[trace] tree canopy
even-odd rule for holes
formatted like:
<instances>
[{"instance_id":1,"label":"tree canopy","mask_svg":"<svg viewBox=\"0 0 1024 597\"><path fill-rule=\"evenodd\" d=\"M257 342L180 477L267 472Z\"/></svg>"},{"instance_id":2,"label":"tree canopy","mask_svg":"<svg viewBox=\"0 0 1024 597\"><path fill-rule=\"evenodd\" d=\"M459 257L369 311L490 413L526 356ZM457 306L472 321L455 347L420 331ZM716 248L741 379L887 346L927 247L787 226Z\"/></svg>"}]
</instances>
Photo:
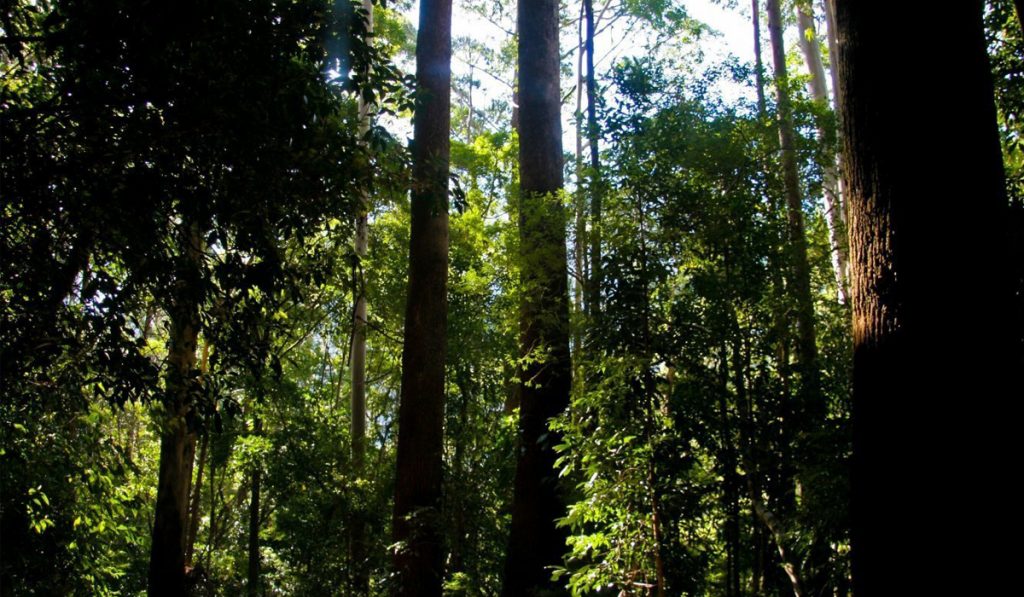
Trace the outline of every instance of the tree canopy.
<instances>
[{"instance_id":1,"label":"tree canopy","mask_svg":"<svg viewBox=\"0 0 1024 597\"><path fill-rule=\"evenodd\" d=\"M958 22L940 13L921 23L957 35L974 62L919 65L893 39L922 6L877 19L842 0L754 0L753 4L670 0L550 2L283 0L10 0L0 16L0 595L181 595L828 595L874 594L899 548L939 536L913 507L953 464L929 456L959 419L958 453L998 477L1009 431L989 417L1024 357L1024 16L1011 0L971 1ZM939 491L975 508L1002 503L1002 484ZM974 148L962 173L942 150L946 132ZM979 102L970 115L915 112L924 101L946 110L951 98ZM906 166L894 148L921 155L949 172ZM946 381L977 379L954 409ZM911 37L921 46L947 32L921 30ZM909 364L922 353L948 373ZM880 519L866 517L863 504L892 510ZM936 424L916 444L914 422ZM974 325L1003 334L990 345Z\"/></svg>"}]
</instances>

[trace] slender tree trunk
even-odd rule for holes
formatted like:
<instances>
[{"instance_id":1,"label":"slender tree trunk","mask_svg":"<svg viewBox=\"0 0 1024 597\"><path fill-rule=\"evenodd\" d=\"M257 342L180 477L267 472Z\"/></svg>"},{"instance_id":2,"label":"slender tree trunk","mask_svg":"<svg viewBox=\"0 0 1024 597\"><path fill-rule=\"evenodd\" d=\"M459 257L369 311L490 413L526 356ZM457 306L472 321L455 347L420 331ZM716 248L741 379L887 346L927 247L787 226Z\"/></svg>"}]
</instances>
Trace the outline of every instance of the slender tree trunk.
<instances>
[{"instance_id":1,"label":"slender tree trunk","mask_svg":"<svg viewBox=\"0 0 1024 597\"><path fill-rule=\"evenodd\" d=\"M765 116L767 112L765 94L764 68L762 54L761 35L760 0L752 0L752 17L754 40L755 64L756 89L757 97L758 113L761 117Z\"/></svg>"},{"instance_id":2,"label":"slender tree trunk","mask_svg":"<svg viewBox=\"0 0 1024 597\"><path fill-rule=\"evenodd\" d=\"M184 595L185 589L184 563L191 466L187 459L190 436L194 437L188 422L196 361L197 340L200 328L198 303L196 297L202 248L198 230L192 225L182 234L183 264L179 270L168 311L170 320L170 332L165 380L166 388L162 406L161 435L157 498L153 528L149 568L148 589L150 595Z\"/></svg>"},{"instance_id":3,"label":"slender tree trunk","mask_svg":"<svg viewBox=\"0 0 1024 597\"><path fill-rule=\"evenodd\" d=\"M652 524L652 536L654 544L655 582L656 586L654 594L658 597L664 597L666 593L666 572L662 547L664 540L664 533L662 526L661 503L656 487L655 459L651 456L648 460L648 474L647 483L650 488Z\"/></svg>"},{"instance_id":4,"label":"slender tree trunk","mask_svg":"<svg viewBox=\"0 0 1024 597\"><path fill-rule=\"evenodd\" d=\"M591 270L588 285L588 311L592 317L598 317L601 311L602 263L602 235L601 231L603 190L603 180L601 175L599 145L599 127L596 114L597 103L596 76L594 68L594 41L595 29L593 0L583 0L586 26L585 44L587 73L586 80L588 102L587 107L587 135L590 148L590 197L591 201L590 244L590 258Z\"/></svg>"},{"instance_id":5,"label":"slender tree trunk","mask_svg":"<svg viewBox=\"0 0 1024 597\"><path fill-rule=\"evenodd\" d=\"M805 594L803 590L796 561L787 547L788 543L781 523L771 511L767 509L757 496L752 496L752 501L755 512L773 536L781 561L783 569L790 581L794 597L801 597Z\"/></svg>"},{"instance_id":6,"label":"slender tree trunk","mask_svg":"<svg viewBox=\"0 0 1024 597\"><path fill-rule=\"evenodd\" d=\"M657 422L657 399L656 384L650 366L645 366L642 376L642 389L640 393L643 399L644 408L643 413L645 440L649 449L649 456L647 462L647 484L650 493L652 529L654 548L653 556L655 567L655 597L664 597L666 593L666 572L663 549L664 539L661 502L657 483L659 476L656 469L657 462L656 457L657 453L654 433ZM646 214L643 208L643 202L637 199L635 203L635 215L638 226L638 239L640 250L641 292L642 302L640 327L641 353L646 364L654 362L654 353L651 340L651 316L650 293L648 281L650 279L646 229Z\"/></svg>"},{"instance_id":7,"label":"slender tree trunk","mask_svg":"<svg viewBox=\"0 0 1024 597\"><path fill-rule=\"evenodd\" d=\"M1014 4L1019 23L1021 24L1022 30L1024 30L1024 0L1014 0Z\"/></svg>"},{"instance_id":8,"label":"slender tree trunk","mask_svg":"<svg viewBox=\"0 0 1024 597\"><path fill-rule=\"evenodd\" d=\"M788 91L788 79L779 0L767 0L767 9L775 72L779 130L784 189L786 203L792 295L796 308L797 338L797 358L801 376L800 385L801 409L806 421L819 422L823 420L824 406L819 399L818 359L813 302L810 285L810 267L808 259L802 204L802 199L795 148L795 136L791 104Z\"/></svg>"},{"instance_id":9,"label":"slender tree trunk","mask_svg":"<svg viewBox=\"0 0 1024 597\"><path fill-rule=\"evenodd\" d=\"M368 215L371 208L369 191L364 189L360 195L356 221L354 245L355 262L353 275L355 282L353 290L354 296L351 359L351 383L350 426L352 469L354 476L362 478L365 464L366 438L366 367L367 311L365 264L368 251ZM355 591L364 593L368 588L369 574L365 564L365 518L363 512L353 511L349 518L349 559ZM360 119L359 128L362 138L369 132L372 121L373 106L360 95L358 105ZM366 27L368 34L373 32L373 6L370 0L363 0L362 7L366 14Z\"/></svg>"},{"instance_id":10,"label":"slender tree trunk","mask_svg":"<svg viewBox=\"0 0 1024 597\"><path fill-rule=\"evenodd\" d=\"M258 462L251 471L251 486L249 510L248 564L247 588L248 596L254 597L260 593L260 559L259 546L261 482L262 470ZM262 434L262 421L256 414L253 425L253 433L256 437Z\"/></svg>"},{"instance_id":11,"label":"slender tree trunk","mask_svg":"<svg viewBox=\"0 0 1024 597\"><path fill-rule=\"evenodd\" d=\"M839 85L838 64L837 64L839 53L836 35L836 29L834 0L822 0L824 10L826 18L827 36L829 51L829 70L832 86L832 97L833 107L838 119L842 114L842 108L840 102L841 95ZM844 225L846 222L846 215L845 210L840 212L843 218Z\"/></svg>"},{"instance_id":12,"label":"slender tree trunk","mask_svg":"<svg viewBox=\"0 0 1024 597\"><path fill-rule=\"evenodd\" d=\"M513 131L519 132L520 118L520 78L519 65L517 61L514 67L513 77L512 81L513 85L512 94L512 111L510 124ZM519 40L519 24L517 19L514 32L515 40L517 44Z\"/></svg>"},{"instance_id":13,"label":"slender tree trunk","mask_svg":"<svg viewBox=\"0 0 1024 597\"><path fill-rule=\"evenodd\" d=\"M441 595L444 572L441 520L441 501L447 309L448 241L448 185L450 142L451 38L451 0L422 0L420 11L420 24L417 42L417 101L414 124L409 281L403 353L396 473L397 477L394 508L393 539L402 545L394 552L393 563L397 577L396 595Z\"/></svg>"},{"instance_id":14,"label":"slender tree trunk","mask_svg":"<svg viewBox=\"0 0 1024 597\"><path fill-rule=\"evenodd\" d=\"M775 72L775 82L788 235L788 254L790 267L789 290L795 309L797 370L799 374L795 405L784 405L783 446L793 446L780 461L781 466L779 491L772 495L780 497L779 510L787 518L799 508L806 511L815 500L797 500L796 492L811 490L815 472L819 467L821 451L815 444L818 430L825 420L826 410L821 394L813 299L810 283L810 269L803 215L802 199L795 148L795 132L788 89L789 83L786 64L780 5L779 0L767 0L766 6ZM794 568L786 571L793 582L794 592L798 592L799 559L787 563ZM812 551L816 553L820 536L814 532ZM774 529L770 529L777 542L786 538ZM785 547L778 544L780 551Z\"/></svg>"},{"instance_id":15,"label":"slender tree trunk","mask_svg":"<svg viewBox=\"0 0 1024 597\"><path fill-rule=\"evenodd\" d=\"M585 214L586 202L583 160L583 118L582 105L583 87L585 83L584 64L585 45L583 39L584 18L581 18L577 29L579 50L577 54L577 69L575 119L575 159L574 164L576 188L575 193L575 221L574 264L576 273L573 286L573 293L575 313L584 313L584 286L589 277L585 264L586 260L585 256L587 243L586 218ZM573 331L573 346L578 357L582 342L581 326L577 326Z\"/></svg>"},{"instance_id":16,"label":"slender tree trunk","mask_svg":"<svg viewBox=\"0 0 1024 597\"><path fill-rule=\"evenodd\" d=\"M201 502L202 484L204 473L204 468L207 458L209 439L209 432L205 432L200 441L200 447L198 467L196 478L191 500L189 525L187 537L185 556L185 564L191 567L194 563L194 549L201 517Z\"/></svg>"},{"instance_id":17,"label":"slender tree trunk","mask_svg":"<svg viewBox=\"0 0 1024 597\"><path fill-rule=\"evenodd\" d=\"M761 597L765 594L764 590L765 550L765 541L763 536L762 525L757 518L756 513L752 513L751 527L752 527L753 556L751 580L751 593L757 597Z\"/></svg>"},{"instance_id":18,"label":"slender tree trunk","mask_svg":"<svg viewBox=\"0 0 1024 597\"><path fill-rule=\"evenodd\" d=\"M207 549L206 553L207 557L206 563L208 568L210 561L210 557L216 548L215 539L217 535L216 521L216 509L217 505L215 460L211 454L210 465L210 471L209 475L210 479L209 494L210 509L209 512L210 519L208 531Z\"/></svg>"},{"instance_id":19,"label":"slender tree trunk","mask_svg":"<svg viewBox=\"0 0 1024 597\"><path fill-rule=\"evenodd\" d=\"M467 474L465 464L466 438L469 420L469 405L475 400L472 387L472 370L463 369L457 374L456 384L459 390L461 400L458 406L458 427L451 435L454 446L451 480L447 486L453 517L452 541L450 549L450 568L452 573L465 571L466 552L470 545L466 540L468 532L465 494L472 489L464 482Z\"/></svg>"},{"instance_id":20,"label":"slender tree trunk","mask_svg":"<svg viewBox=\"0 0 1024 597\"><path fill-rule=\"evenodd\" d=\"M519 429L519 456L515 478L509 548L506 556L503 595L514 597L534 595L542 591L560 595L565 591L552 581L548 566L561 565L567 532L556 526L556 519L565 515L565 503L554 465L559 438L548 430L548 420L568 408L571 383L571 364L569 356L569 310L565 232L565 217L559 195L562 188L562 162L559 79L558 8L557 0L522 0L518 3L520 98L520 177L521 181L520 230L522 298L520 314L521 351L535 357L522 371Z\"/></svg>"},{"instance_id":21,"label":"slender tree trunk","mask_svg":"<svg viewBox=\"0 0 1024 597\"><path fill-rule=\"evenodd\" d=\"M822 167L824 208L834 275L836 280L839 303L846 304L848 300L848 261L842 215L843 210L835 157L830 153ZM829 105L829 95L811 5L797 7L797 12L800 44L810 76L809 87L812 98L824 107ZM821 144L831 145L831 136L824 122L818 121L818 137Z\"/></svg>"},{"instance_id":22,"label":"slender tree trunk","mask_svg":"<svg viewBox=\"0 0 1024 597\"><path fill-rule=\"evenodd\" d=\"M942 4L941 11L920 3L872 3L837 0L836 10L850 222L854 354L852 519L854 594L863 596L887 594L1007 595L1018 589L1011 574L935 574L942 570L1006 570L1011 564L1011 551L959 548L987 544L989 530L1007 525L1006 513L1018 507L1006 473L1015 465L1017 451L1007 400L1019 394L1020 330L1014 328L1007 222L1009 213L982 20L982 0ZM929 56L910 69L893 57L927 43ZM970 463L971 477L985 482L949 482L953 463ZM937 524L933 512L942 512L945 524Z\"/></svg>"}]
</instances>

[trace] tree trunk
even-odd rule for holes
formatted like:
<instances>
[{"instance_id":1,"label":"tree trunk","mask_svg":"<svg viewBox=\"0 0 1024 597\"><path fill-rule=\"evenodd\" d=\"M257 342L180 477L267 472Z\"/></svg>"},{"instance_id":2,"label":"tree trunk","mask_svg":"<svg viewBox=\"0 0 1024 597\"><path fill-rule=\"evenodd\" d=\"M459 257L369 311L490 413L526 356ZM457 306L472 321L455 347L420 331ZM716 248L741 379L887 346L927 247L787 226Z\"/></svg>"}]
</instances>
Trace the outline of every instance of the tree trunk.
<instances>
[{"instance_id":1,"label":"tree trunk","mask_svg":"<svg viewBox=\"0 0 1024 597\"><path fill-rule=\"evenodd\" d=\"M189 225L187 231L182 233L183 263L177 274L169 306L170 332L165 380L166 388L162 406L161 437L157 497L152 536L148 582L149 595L183 595L186 589L184 572L188 505L191 465L187 460L190 437L195 438L187 419L190 413L195 374L197 341L200 328L198 299L198 272L202 249L198 229Z\"/></svg>"},{"instance_id":2,"label":"tree trunk","mask_svg":"<svg viewBox=\"0 0 1024 597\"><path fill-rule=\"evenodd\" d=\"M565 219L559 194L562 188L562 162L559 79L558 8L557 0L522 0L518 3L520 99L520 177L521 181L520 230L522 299L520 310L520 333L522 354L535 357L523 368L520 400L519 433L519 456L515 478L509 546L506 556L503 595L516 597L533 595L541 591L565 593L551 578L549 567L561 564L567 533L554 522L565 514L565 504L554 465L557 434L549 432L547 421L568 408L571 380L571 364L569 356L569 311L565 233Z\"/></svg>"},{"instance_id":3,"label":"tree trunk","mask_svg":"<svg viewBox=\"0 0 1024 597\"><path fill-rule=\"evenodd\" d=\"M763 64L761 40L760 5L761 0L752 0L752 18L754 38L755 66L756 87L758 111L759 116L764 117L767 112L765 94L764 68Z\"/></svg>"},{"instance_id":4,"label":"tree trunk","mask_svg":"<svg viewBox=\"0 0 1024 597\"><path fill-rule=\"evenodd\" d=\"M351 383L350 422L352 472L355 477L362 478L365 461L366 427L366 353L367 319L366 280L364 268L368 251L368 214L371 208L369 192L364 189L361 193L357 212L354 245L355 262L353 275L355 282L353 290L354 296L351 359ZM363 512L352 512L349 521L349 559L355 591L364 593L368 587L369 575L365 565L365 525ZM373 106L360 95L358 105L360 119L359 128L362 138L369 132L372 121ZM370 0L363 0L362 7L366 14L367 34L373 34L373 6Z\"/></svg>"},{"instance_id":5,"label":"tree trunk","mask_svg":"<svg viewBox=\"0 0 1024 597\"><path fill-rule=\"evenodd\" d=\"M848 257L844 235L842 214L844 210L841 197L835 157L830 152L822 166L824 208L834 275L836 281L839 302L845 305L848 301ZM829 95L811 5L804 7L797 5L797 12L800 44L808 70L811 76L809 86L812 98L823 107L829 106ZM818 121L818 139L823 144L830 144L830 135L824 122Z\"/></svg>"},{"instance_id":6,"label":"tree trunk","mask_svg":"<svg viewBox=\"0 0 1024 597\"><path fill-rule=\"evenodd\" d=\"M824 406L819 399L818 361L813 302L810 285L810 266L808 261L801 192L795 148L795 136L790 98L787 88L788 80L779 0L767 0L768 19L775 73L779 131L784 190L786 200L791 290L796 309L797 337L797 359L801 376L799 393L802 413L805 421L819 422L823 420Z\"/></svg>"},{"instance_id":7,"label":"tree trunk","mask_svg":"<svg viewBox=\"0 0 1024 597\"><path fill-rule=\"evenodd\" d=\"M517 132L519 131L520 121L520 80L519 65L518 61L514 66L512 85L512 110L510 123L511 129ZM517 44L519 37L519 24L517 19L514 32L514 37Z\"/></svg>"},{"instance_id":8,"label":"tree trunk","mask_svg":"<svg viewBox=\"0 0 1024 597\"><path fill-rule=\"evenodd\" d=\"M758 496L752 494L751 498L755 512L773 536L781 561L783 569L790 581L794 597L802 597L804 594L796 562L787 547L787 540L782 526L773 513L765 507Z\"/></svg>"},{"instance_id":9,"label":"tree trunk","mask_svg":"<svg viewBox=\"0 0 1024 597\"><path fill-rule=\"evenodd\" d=\"M475 400L472 385L472 371L467 368L460 371L456 376L456 383L460 396L458 407L458 426L450 436L454 446L451 469L452 473L446 492L449 497L453 515L452 542L450 546L450 569L452 573L465 571L467 550L474 544L466 542L468 531L466 493L472 489L465 482L467 472L465 463L467 446L466 438L469 421L469 406Z\"/></svg>"},{"instance_id":10,"label":"tree trunk","mask_svg":"<svg viewBox=\"0 0 1024 597\"><path fill-rule=\"evenodd\" d=\"M602 282L602 236L601 232L603 187L600 165L599 144L599 131L596 113L597 102L596 77L594 69L594 41L595 27L593 5L593 0L583 0L586 26L585 44L587 73L586 80L588 101L587 110L587 134L590 152L590 197L591 201L590 246L590 278L588 282L588 311L593 318L599 316L601 309L600 301Z\"/></svg>"},{"instance_id":11,"label":"tree trunk","mask_svg":"<svg viewBox=\"0 0 1024 597\"><path fill-rule=\"evenodd\" d=\"M248 563L247 590L249 597L254 597L260 593L260 555L259 550L261 479L262 470L258 462L251 471L251 487L249 512ZM254 417L253 434L259 436L262 432L262 422L258 415Z\"/></svg>"},{"instance_id":12,"label":"tree trunk","mask_svg":"<svg viewBox=\"0 0 1024 597\"><path fill-rule=\"evenodd\" d=\"M827 38L829 50L829 71L832 84L832 96L833 108L838 119L842 114L842 110L840 102L841 93L840 95L838 68L838 58L839 54L838 45L836 34L836 29L834 0L822 0L823 5L826 18L827 34ZM844 208L840 213L843 218L844 225L846 222L846 213Z\"/></svg>"},{"instance_id":13,"label":"tree trunk","mask_svg":"<svg viewBox=\"0 0 1024 597\"><path fill-rule=\"evenodd\" d=\"M1019 330L1013 326L1011 265L1008 258L1008 207L982 21L983 3L979 0L943 4L941 10L921 3L871 3L837 0L836 9L850 224L854 353L852 518L854 593L858 595L903 594L1013 594L1009 575L983 573L1012 566L1008 550L982 550L990 530L1007 525L1006 513L1016 508L1008 482L1017 452L1008 403L1012 373L1020 371ZM929 47L929 56L910 69L898 59L910 47ZM972 482L950 479L961 466L969 466ZM935 574L944 570L979 571L967 574ZM943 512L940 525L933 513Z\"/></svg>"},{"instance_id":14,"label":"tree trunk","mask_svg":"<svg viewBox=\"0 0 1024 597\"><path fill-rule=\"evenodd\" d=\"M441 595L444 574L441 520L441 501L447 307L448 240L448 197L451 67L451 0L422 0L417 41L417 88L419 95L415 111L414 126L409 280L403 352L393 527L394 542L402 544L394 551L393 563L397 577L396 595Z\"/></svg>"},{"instance_id":15,"label":"tree trunk","mask_svg":"<svg viewBox=\"0 0 1024 597\"><path fill-rule=\"evenodd\" d=\"M191 500L189 524L187 535L185 558L185 564L191 567L194 563L194 550L201 514L200 510L201 504L202 483L204 474L204 468L207 457L209 441L209 432L205 432L200 442L200 447L198 469Z\"/></svg>"},{"instance_id":16,"label":"tree trunk","mask_svg":"<svg viewBox=\"0 0 1024 597\"><path fill-rule=\"evenodd\" d=\"M576 275L574 279L573 289L574 313L584 313L584 286L589 278L585 264L586 258L587 235L585 210L586 206L586 197L584 189L583 142L583 119L582 104L583 88L585 84L584 57L586 50L582 30L584 25L582 17L577 30L579 50L577 56L577 68L575 122L575 179L576 185L574 210L575 214L574 229L574 266ZM581 326L575 326L573 330L572 345L575 351L574 355L577 359L577 367L582 343Z\"/></svg>"}]
</instances>

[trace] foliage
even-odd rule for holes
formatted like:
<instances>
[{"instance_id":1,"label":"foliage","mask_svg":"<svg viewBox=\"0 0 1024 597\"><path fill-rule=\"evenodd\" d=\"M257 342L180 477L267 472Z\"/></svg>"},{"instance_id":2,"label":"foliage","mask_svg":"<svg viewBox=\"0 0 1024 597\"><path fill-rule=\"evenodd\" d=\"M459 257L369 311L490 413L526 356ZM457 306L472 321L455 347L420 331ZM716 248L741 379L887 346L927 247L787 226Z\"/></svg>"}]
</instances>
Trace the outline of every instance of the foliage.
<instances>
[{"instance_id":1,"label":"foliage","mask_svg":"<svg viewBox=\"0 0 1024 597\"><path fill-rule=\"evenodd\" d=\"M248 590L248 542L259 539L260 587L263 594L385 594L392 588L389 564L397 414L405 306L409 250L408 155L400 135L416 95L406 74L415 38L406 2L375 5L375 34L368 33L360 4L319 0L198 2L14 0L0 13L0 327L0 584L3 594L139 594L146 586L150 537L176 318L187 304L199 315L197 364L187 378L196 446L190 497L195 502L190 580L194 594L242 594ZM790 77L820 366L822 417L812 420L796 402L802 377L795 358L795 304L787 272L786 224L772 104L762 116L750 99L754 69L732 58L712 64L703 55L708 27L691 19L675 0L630 0L609 5L603 24L632 35L638 54L599 64L600 176L582 165L569 176L577 218L569 249L581 248L571 275L580 292L572 318L573 389L571 409L552 420L568 502L566 560L553 574L574 595L790 595L787 568L814 591L849 594L850 310L836 302L825 217L816 201L838 140L834 113L806 97L800 75ZM519 140L512 123L516 51L512 2L470 3L463 7L508 34L456 40L451 155L454 203L450 231L444 462L445 593L492 596L501 592L516 457L516 415L523 358L519 358L521 302L539 292L520 281ZM985 14L1010 201L1021 204L1022 31L1011 1L989 0ZM352 463L350 354L356 293L368 298L366 465L359 472ZM599 304L582 301L592 267L585 246L599 227L602 246ZM369 252L358 258L352 248L354 214L364 195L369 199ZM261 506L254 536L248 523L258 475ZM577 5L564 5L563 29L576 35ZM357 97L373 107L375 121L361 130ZM367 539L359 561L349 541L358 527ZM599 191L603 205L600 223L585 208ZM563 54L564 76L576 56Z\"/></svg>"}]
</instances>

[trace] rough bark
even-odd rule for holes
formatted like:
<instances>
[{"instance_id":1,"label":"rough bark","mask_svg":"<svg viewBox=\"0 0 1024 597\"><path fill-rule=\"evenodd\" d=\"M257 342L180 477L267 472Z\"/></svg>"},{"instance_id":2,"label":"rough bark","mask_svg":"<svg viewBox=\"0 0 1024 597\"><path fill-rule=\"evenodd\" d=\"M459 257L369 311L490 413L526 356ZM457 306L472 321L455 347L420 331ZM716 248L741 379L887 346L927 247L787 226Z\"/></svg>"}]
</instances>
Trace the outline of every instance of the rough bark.
<instances>
[{"instance_id":1,"label":"rough bark","mask_svg":"<svg viewBox=\"0 0 1024 597\"><path fill-rule=\"evenodd\" d=\"M447 305L448 241L448 184L450 145L451 37L451 0L424 0L421 4L417 51L417 98L414 125L409 282L406 309L399 419L393 528L393 540L400 545L394 552L393 563L397 580L394 593L402 595L441 595L443 575L443 535L441 527L441 500Z\"/></svg>"},{"instance_id":2,"label":"rough bark","mask_svg":"<svg viewBox=\"0 0 1024 597\"><path fill-rule=\"evenodd\" d=\"M519 426L519 455L515 477L509 548L506 555L503 594L510 597L565 593L551 578L550 566L561 565L567 531L556 526L555 520L565 515L565 506L554 465L557 436L548 430L547 421L568 407L571 382L571 365L569 357L569 309L564 215L559 195L562 187L562 162L559 79L558 2L554 0L522 0L518 3L520 100L520 177L521 181L520 228L522 299L520 310L521 352L532 357L522 369Z\"/></svg>"},{"instance_id":3,"label":"rough bark","mask_svg":"<svg viewBox=\"0 0 1024 597\"><path fill-rule=\"evenodd\" d=\"M982 573L1011 566L1009 551L973 549L989 540L988 531L1009 524L1005 514L1014 510L1006 472L1014 466L1008 400L1012 395L1011 374L1020 370L1011 313L1012 285L1008 256L1008 213L989 66L984 43L981 0L943 4L941 11L922 2L882 3L837 0L836 11L849 205L854 349L852 520L854 592L858 595L905 594L1012 594L1009 575ZM930 55L910 69L899 59L908 47L928 47ZM957 470L970 470L970 480L952 481ZM965 574L935 573L946 570L979 571ZM944 524L936 524L935 512L942 512Z\"/></svg>"},{"instance_id":4,"label":"rough bark","mask_svg":"<svg viewBox=\"0 0 1024 597\"><path fill-rule=\"evenodd\" d=\"M164 397L162 405L161 436L157 497L152 536L148 581L149 595L180 595L185 593L184 562L188 508L188 490L191 479L191 463L186 460L190 437L194 437L187 418L190 413L196 368L196 348L200 328L198 298L198 272L202 249L198 231L191 225L182 233L182 258L168 309L170 323Z\"/></svg>"},{"instance_id":5,"label":"rough bark","mask_svg":"<svg viewBox=\"0 0 1024 597\"><path fill-rule=\"evenodd\" d=\"M839 303L848 303L848 260L842 216L843 210L835 158L828 155L822 166L823 184L823 200L834 276L836 280ZM811 5L797 6L797 11L800 45L810 76L809 88L812 98L823 107L830 105L825 73ZM831 136L823 121L818 122L818 139L823 144L829 144Z\"/></svg>"}]
</instances>

